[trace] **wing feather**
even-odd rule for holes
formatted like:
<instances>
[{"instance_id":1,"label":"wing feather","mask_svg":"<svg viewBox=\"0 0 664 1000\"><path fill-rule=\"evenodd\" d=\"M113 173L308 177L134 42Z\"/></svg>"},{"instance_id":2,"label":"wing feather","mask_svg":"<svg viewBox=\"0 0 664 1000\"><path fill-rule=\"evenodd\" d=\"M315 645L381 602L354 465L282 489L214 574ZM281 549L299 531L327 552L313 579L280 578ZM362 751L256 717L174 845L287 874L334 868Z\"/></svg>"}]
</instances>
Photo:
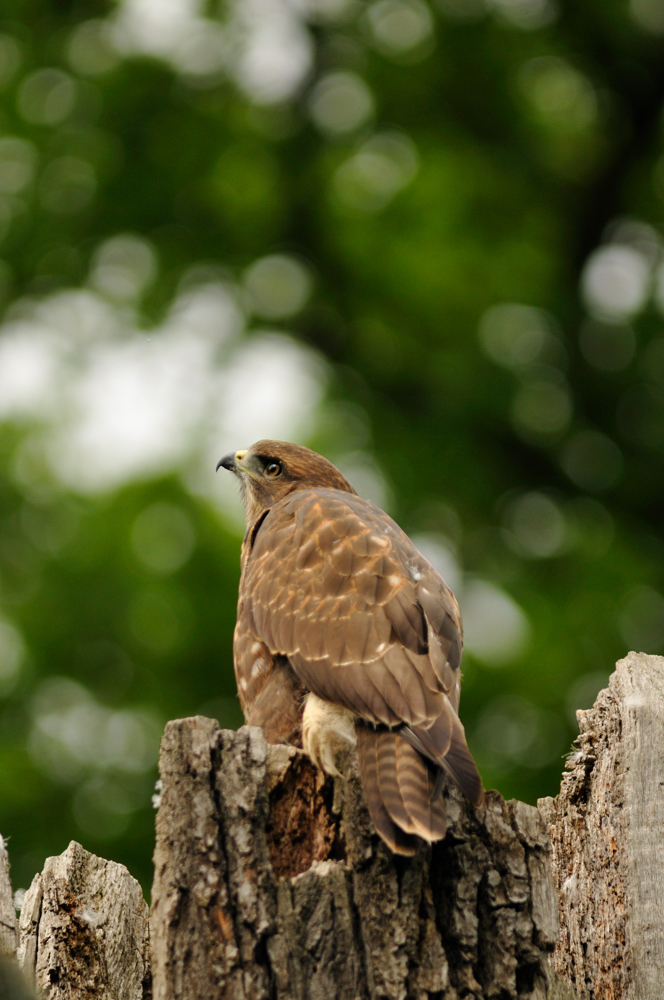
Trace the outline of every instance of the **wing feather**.
<instances>
[{"instance_id":1,"label":"wing feather","mask_svg":"<svg viewBox=\"0 0 664 1000\"><path fill-rule=\"evenodd\" d=\"M276 504L260 526L243 569L243 594L252 607L258 633L276 654L287 656L308 688L323 698L330 686L323 674L335 671L334 689L345 693L341 700L362 714L368 704L376 706L370 721L379 722L395 717L412 723L432 721L431 712L440 713L440 702L430 691L454 695L461 638L457 604L442 580L392 520L366 500L333 489L299 491ZM377 683L373 663L393 677ZM365 686L382 692L384 704L377 703L375 690L365 691ZM404 649L415 655L404 658ZM404 710L404 698L411 708Z\"/></svg>"}]
</instances>

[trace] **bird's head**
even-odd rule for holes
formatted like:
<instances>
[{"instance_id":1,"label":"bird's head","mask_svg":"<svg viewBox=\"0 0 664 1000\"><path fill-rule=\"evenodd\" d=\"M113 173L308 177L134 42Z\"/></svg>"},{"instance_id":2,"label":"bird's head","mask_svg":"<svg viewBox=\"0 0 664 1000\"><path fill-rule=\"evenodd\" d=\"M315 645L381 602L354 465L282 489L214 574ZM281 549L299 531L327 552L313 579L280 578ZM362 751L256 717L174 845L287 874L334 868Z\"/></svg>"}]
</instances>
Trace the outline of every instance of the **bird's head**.
<instances>
[{"instance_id":1,"label":"bird's head","mask_svg":"<svg viewBox=\"0 0 664 1000\"><path fill-rule=\"evenodd\" d=\"M280 441L260 440L249 448L224 456L216 466L234 472L239 481L248 525L252 525L259 515L293 491L324 487L338 489L355 494L355 490L334 465L322 456L305 447Z\"/></svg>"}]
</instances>

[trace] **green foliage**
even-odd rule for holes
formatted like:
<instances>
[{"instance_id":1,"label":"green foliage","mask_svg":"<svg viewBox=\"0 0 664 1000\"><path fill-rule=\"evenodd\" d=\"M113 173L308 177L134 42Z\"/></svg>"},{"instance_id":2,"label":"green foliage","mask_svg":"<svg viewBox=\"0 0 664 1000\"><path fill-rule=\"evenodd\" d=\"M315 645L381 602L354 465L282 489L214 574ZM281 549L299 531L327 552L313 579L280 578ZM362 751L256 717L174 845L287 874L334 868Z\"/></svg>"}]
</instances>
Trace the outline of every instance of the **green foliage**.
<instances>
[{"instance_id":1,"label":"green foliage","mask_svg":"<svg viewBox=\"0 0 664 1000\"><path fill-rule=\"evenodd\" d=\"M661 13L655 3L534 0L378 0L370 5L318 0L300 6L247 4L173 5L146 24L132 0L113 8L13 2L0 44L0 290L5 316L0 333L0 827L9 842L18 886L72 838L127 865L149 887L153 816L150 804L160 730L167 719L203 711L234 727L241 722L230 664L241 531L239 499L211 474L215 458L260 436L294 437L337 460L360 490L383 503L446 573L459 595L467 626L462 715L487 785L529 800L555 792L579 708L588 708L616 659L633 646L664 653L664 553L661 539L664 436L664 310Z\"/></svg>"}]
</instances>

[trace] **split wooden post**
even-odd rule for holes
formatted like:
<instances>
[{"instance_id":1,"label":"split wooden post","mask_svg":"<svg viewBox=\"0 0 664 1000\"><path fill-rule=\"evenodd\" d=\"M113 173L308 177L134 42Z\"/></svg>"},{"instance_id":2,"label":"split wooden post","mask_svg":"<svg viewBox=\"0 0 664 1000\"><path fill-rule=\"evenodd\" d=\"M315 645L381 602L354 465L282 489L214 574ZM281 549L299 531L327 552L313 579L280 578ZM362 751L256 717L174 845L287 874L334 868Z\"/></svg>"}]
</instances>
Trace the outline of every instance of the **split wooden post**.
<instances>
[{"instance_id":1,"label":"split wooden post","mask_svg":"<svg viewBox=\"0 0 664 1000\"><path fill-rule=\"evenodd\" d=\"M584 1000L660 1000L664 994L664 657L631 652L618 666L591 710L577 713L580 732L557 798L540 800L539 808L551 834L553 875L560 896L561 930L553 960L556 969Z\"/></svg>"}]
</instances>

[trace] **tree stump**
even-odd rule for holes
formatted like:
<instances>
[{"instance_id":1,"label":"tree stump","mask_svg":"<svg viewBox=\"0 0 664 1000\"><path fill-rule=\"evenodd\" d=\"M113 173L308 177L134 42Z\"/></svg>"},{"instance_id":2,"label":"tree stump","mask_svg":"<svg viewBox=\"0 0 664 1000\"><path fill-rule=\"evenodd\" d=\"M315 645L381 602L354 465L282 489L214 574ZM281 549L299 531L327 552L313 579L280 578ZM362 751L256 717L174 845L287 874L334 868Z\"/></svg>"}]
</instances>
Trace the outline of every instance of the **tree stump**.
<instances>
[{"instance_id":1,"label":"tree stump","mask_svg":"<svg viewBox=\"0 0 664 1000\"><path fill-rule=\"evenodd\" d=\"M476 811L453 786L445 790L449 829L445 840L409 859L394 857L373 832L352 757L345 761L346 781L323 778L302 752L286 746L268 746L260 730L245 727L236 733L220 730L216 722L199 717L170 723L163 737L160 760L162 798L158 814L151 924L154 1000L341 1000L453 998L545 998L547 991L547 957L557 938L557 903L547 864L548 837L536 808L517 802L505 803L496 792L488 793L485 805Z\"/></svg>"},{"instance_id":2,"label":"tree stump","mask_svg":"<svg viewBox=\"0 0 664 1000\"><path fill-rule=\"evenodd\" d=\"M49 1000L146 1000L150 997L148 911L138 883L122 865L98 858L73 841L62 855L47 859L43 872L35 877L23 903L20 922L19 964Z\"/></svg>"},{"instance_id":3,"label":"tree stump","mask_svg":"<svg viewBox=\"0 0 664 1000\"><path fill-rule=\"evenodd\" d=\"M592 710L577 712L580 730L558 797L540 800L539 807L551 834L553 875L559 893L562 928L553 959L556 970L586 1000L661 1000L664 988L664 658L632 652L619 662L606 690L601 691Z\"/></svg>"},{"instance_id":4,"label":"tree stump","mask_svg":"<svg viewBox=\"0 0 664 1000\"><path fill-rule=\"evenodd\" d=\"M394 857L375 834L365 806L353 755L343 763L345 779L325 779L298 749L267 745L260 730L221 731L215 721L198 717L168 723L160 755L162 794L157 819L151 936L154 1000L539 1000L659 1000L664 969L664 802L664 658L632 653L622 661L591 711L578 713L581 730L557 799L541 799L540 810L489 792L484 807L474 810L453 785L444 790L449 830L444 842L422 848L413 859ZM95 857L74 842L60 858L50 858L25 897L20 922L19 958L48 1000L151 1000L146 908L137 883L122 866ZM16 927L6 851L0 841L0 1000L26 1000L27 990L1 956L16 951Z\"/></svg>"}]
</instances>

